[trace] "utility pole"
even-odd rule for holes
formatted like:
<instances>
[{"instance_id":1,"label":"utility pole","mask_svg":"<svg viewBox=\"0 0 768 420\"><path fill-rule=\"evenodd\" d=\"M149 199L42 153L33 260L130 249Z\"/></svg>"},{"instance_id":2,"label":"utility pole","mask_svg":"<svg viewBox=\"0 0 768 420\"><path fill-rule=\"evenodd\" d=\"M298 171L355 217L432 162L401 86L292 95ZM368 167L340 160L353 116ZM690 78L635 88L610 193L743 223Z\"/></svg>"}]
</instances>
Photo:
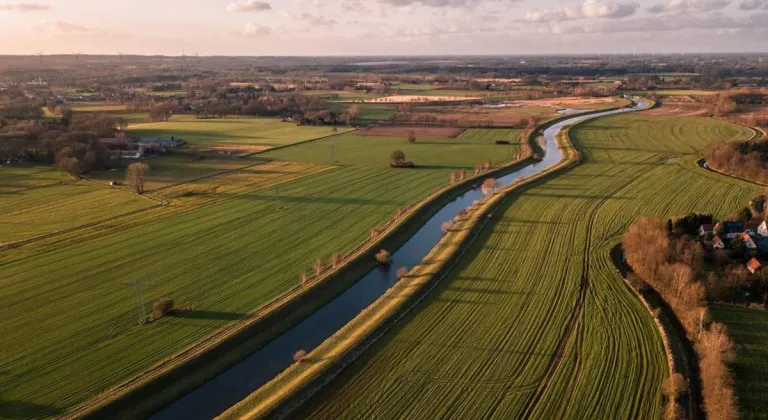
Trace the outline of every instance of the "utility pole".
<instances>
[{"instance_id":1,"label":"utility pole","mask_svg":"<svg viewBox=\"0 0 768 420\"><path fill-rule=\"evenodd\" d=\"M139 316L139 321L140 325L146 324L146 314L143 299L141 287L141 279L137 279L133 282L134 286L135 284L137 301Z\"/></svg>"}]
</instances>

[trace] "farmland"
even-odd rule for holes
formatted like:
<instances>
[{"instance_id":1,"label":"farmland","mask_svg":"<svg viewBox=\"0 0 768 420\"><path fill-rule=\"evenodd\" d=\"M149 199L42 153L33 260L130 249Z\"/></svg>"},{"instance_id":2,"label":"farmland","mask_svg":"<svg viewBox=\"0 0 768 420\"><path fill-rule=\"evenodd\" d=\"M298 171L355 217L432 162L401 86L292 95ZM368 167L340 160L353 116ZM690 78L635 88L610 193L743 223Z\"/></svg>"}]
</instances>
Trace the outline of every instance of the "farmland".
<instances>
[{"instance_id":1,"label":"farmland","mask_svg":"<svg viewBox=\"0 0 768 420\"><path fill-rule=\"evenodd\" d=\"M140 137L169 137L174 136L200 146L224 145L236 147L241 146L253 146L270 147L281 146L330 135L332 134L332 127L325 126L319 127L299 127L295 123L283 122L276 118L236 117L216 119L197 119L192 116L176 116L171 121L167 122L137 126L130 130L130 134Z\"/></svg>"},{"instance_id":2,"label":"farmland","mask_svg":"<svg viewBox=\"0 0 768 420\"><path fill-rule=\"evenodd\" d=\"M68 181L48 186L16 190L12 192L0 192L0 244L17 241L109 218L113 216L156 206L158 202L125 191L111 188L97 183L82 180L80 181ZM4 181L3 170L0 170L0 182Z\"/></svg>"},{"instance_id":3,"label":"farmland","mask_svg":"<svg viewBox=\"0 0 768 420\"><path fill-rule=\"evenodd\" d=\"M167 205L5 251L0 257L0 305L9 316L0 318L0 357L4 387L0 411L18 413L18 417L53 416L235 321L298 283L298 271L310 269L313 259L356 249L369 235L370 229L391 219L397 207L418 201L449 181L449 172L457 167L472 168L488 156L497 164L509 158L516 145L493 145L492 140L502 137L516 143L520 135L518 130L471 130L455 139L432 139L411 146L402 138L343 134L271 152L272 156L238 160L248 167L172 186L161 172L150 184L168 187L149 195L169 201ZM136 278L143 279L144 300L150 304L162 297L171 297L180 310L174 315L140 328L136 323L135 291L129 283ZM394 147L401 148L432 167L412 170L390 169L388 159ZM339 163L331 164L312 158L331 144L335 145ZM42 170L40 183L58 182L57 177ZM180 162L177 171L184 172L186 162Z\"/></svg>"},{"instance_id":4,"label":"farmland","mask_svg":"<svg viewBox=\"0 0 768 420\"><path fill-rule=\"evenodd\" d=\"M766 390L768 390L768 339L768 314L763 311L723 305L711 305L710 310L714 320L725 323L728 327L728 333L730 337L736 344L736 358L731 367L736 378L736 389L739 402L741 418L746 419L764 419L768 410L768 401L766 401Z\"/></svg>"},{"instance_id":5,"label":"farmland","mask_svg":"<svg viewBox=\"0 0 768 420\"><path fill-rule=\"evenodd\" d=\"M609 251L630 223L639 216L676 215L692 211L711 212L722 217L755 194L756 187L701 170L694 163L700 151L715 139L744 139L752 134L742 127L704 118L653 117L641 114L601 118L575 128L571 134L577 148L583 151L583 164L515 193L493 217L491 228L486 228L452 273L416 309L303 408L302 416L321 418L357 418L390 417L433 418L448 415L463 417L484 413L485 418L656 418L662 403L661 384L668 374L661 339L645 306L625 287L609 259Z\"/></svg>"},{"instance_id":6,"label":"farmland","mask_svg":"<svg viewBox=\"0 0 768 420\"><path fill-rule=\"evenodd\" d=\"M266 152L258 157L285 160L297 160L328 164L371 166L379 166L388 164L390 153L394 150L403 150L408 160L413 161L419 168L432 169L453 170L463 168L470 169L490 158L495 163L512 160L518 155L520 149L516 146L495 145L495 140L509 140L515 144L519 143L520 130L506 129L501 130L483 129L470 129L455 138L423 138L412 144L407 142L407 137L375 136L350 133L332 137L319 141L306 143L289 148Z\"/></svg>"}]
</instances>

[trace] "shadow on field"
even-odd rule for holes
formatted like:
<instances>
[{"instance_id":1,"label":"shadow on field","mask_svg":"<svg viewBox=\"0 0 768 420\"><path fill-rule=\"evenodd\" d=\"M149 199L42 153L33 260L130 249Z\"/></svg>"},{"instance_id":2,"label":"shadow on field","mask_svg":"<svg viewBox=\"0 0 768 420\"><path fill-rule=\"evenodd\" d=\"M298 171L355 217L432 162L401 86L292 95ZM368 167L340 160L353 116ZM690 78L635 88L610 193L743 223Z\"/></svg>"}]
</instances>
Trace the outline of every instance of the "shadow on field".
<instances>
[{"instance_id":1,"label":"shadow on field","mask_svg":"<svg viewBox=\"0 0 768 420\"><path fill-rule=\"evenodd\" d=\"M390 201L355 198L341 198L314 196L281 196L277 197L273 194L271 195L249 194L245 195L233 196L232 199L243 199L267 201L272 202L274 201L284 203L300 203L321 204L344 205L392 205L394 201Z\"/></svg>"},{"instance_id":2,"label":"shadow on field","mask_svg":"<svg viewBox=\"0 0 768 420\"><path fill-rule=\"evenodd\" d=\"M62 411L58 408L52 406L16 400L10 401L0 399L0 418L5 419L17 419L36 418L51 417L62 413Z\"/></svg>"},{"instance_id":3,"label":"shadow on field","mask_svg":"<svg viewBox=\"0 0 768 420\"><path fill-rule=\"evenodd\" d=\"M195 310L176 310L172 312L171 316L179 318L213 320L239 320L245 318L248 314L240 313Z\"/></svg>"},{"instance_id":4,"label":"shadow on field","mask_svg":"<svg viewBox=\"0 0 768 420\"><path fill-rule=\"evenodd\" d=\"M411 169L420 170L418 169L439 170L441 169L446 170L457 170L464 169L468 171L470 170L467 166L453 165L427 165L419 164L416 160L415 164L417 165L413 168L409 168Z\"/></svg>"}]
</instances>

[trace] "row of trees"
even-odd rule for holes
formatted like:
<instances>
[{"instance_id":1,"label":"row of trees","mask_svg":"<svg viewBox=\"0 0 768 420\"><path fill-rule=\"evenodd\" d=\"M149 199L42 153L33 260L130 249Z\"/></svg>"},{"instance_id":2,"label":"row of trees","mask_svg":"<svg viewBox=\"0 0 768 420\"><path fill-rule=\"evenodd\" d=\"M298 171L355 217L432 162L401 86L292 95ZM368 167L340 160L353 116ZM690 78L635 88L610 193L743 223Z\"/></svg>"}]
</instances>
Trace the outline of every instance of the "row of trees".
<instances>
[{"instance_id":1,"label":"row of trees","mask_svg":"<svg viewBox=\"0 0 768 420\"><path fill-rule=\"evenodd\" d=\"M768 139L757 140L742 142L730 142L718 141L714 142L705 150L704 155L708 166L718 171L726 173L730 175L763 184L768 184L768 173L766 166L768 163Z\"/></svg>"},{"instance_id":2,"label":"row of trees","mask_svg":"<svg viewBox=\"0 0 768 420\"><path fill-rule=\"evenodd\" d=\"M710 321L705 299L706 289L705 283L696 279L697 266L701 263L701 258L689 244L684 244L669 235L659 218L642 218L633 223L623 237L623 244L626 257L638 277L650 285L660 294L673 310L685 329L686 334L695 344L699 365L703 389L704 409L709 419L729 420L738 418L738 407L733 385L733 377L727 365L734 357L734 348L724 325ZM678 418L680 411L676 401L671 398L665 411L670 418Z\"/></svg>"}]
</instances>

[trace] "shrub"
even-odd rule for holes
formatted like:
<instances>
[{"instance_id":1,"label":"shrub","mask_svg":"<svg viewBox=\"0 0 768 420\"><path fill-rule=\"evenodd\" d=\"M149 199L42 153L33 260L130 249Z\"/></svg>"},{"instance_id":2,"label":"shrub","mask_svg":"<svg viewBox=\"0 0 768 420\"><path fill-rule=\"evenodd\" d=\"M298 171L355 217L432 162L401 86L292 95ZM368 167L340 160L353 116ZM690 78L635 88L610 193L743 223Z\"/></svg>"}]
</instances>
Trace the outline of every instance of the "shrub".
<instances>
[{"instance_id":1,"label":"shrub","mask_svg":"<svg viewBox=\"0 0 768 420\"><path fill-rule=\"evenodd\" d=\"M391 153L390 158L391 162L394 164L398 165L405 161L406 159L405 153L399 150L396 150Z\"/></svg>"},{"instance_id":2,"label":"shrub","mask_svg":"<svg viewBox=\"0 0 768 420\"><path fill-rule=\"evenodd\" d=\"M444 233L446 233L450 231L450 230L453 226L453 222L449 221L446 221L441 224L441 231Z\"/></svg>"},{"instance_id":3,"label":"shrub","mask_svg":"<svg viewBox=\"0 0 768 420\"><path fill-rule=\"evenodd\" d=\"M158 300L154 303L152 315L154 319L159 319L173 311L173 300L168 298L162 298Z\"/></svg>"},{"instance_id":4,"label":"shrub","mask_svg":"<svg viewBox=\"0 0 768 420\"><path fill-rule=\"evenodd\" d=\"M382 249L376 254L375 258L378 263L382 265L390 264L391 260L391 256L390 252L384 249Z\"/></svg>"},{"instance_id":5,"label":"shrub","mask_svg":"<svg viewBox=\"0 0 768 420\"><path fill-rule=\"evenodd\" d=\"M304 359L306 357L307 353L306 351L302 349L294 353L293 358L294 362L298 362L297 363Z\"/></svg>"},{"instance_id":6,"label":"shrub","mask_svg":"<svg viewBox=\"0 0 768 420\"><path fill-rule=\"evenodd\" d=\"M399 280L406 276L408 274L409 270L405 267L402 267L398 269L396 273L396 278Z\"/></svg>"}]
</instances>

